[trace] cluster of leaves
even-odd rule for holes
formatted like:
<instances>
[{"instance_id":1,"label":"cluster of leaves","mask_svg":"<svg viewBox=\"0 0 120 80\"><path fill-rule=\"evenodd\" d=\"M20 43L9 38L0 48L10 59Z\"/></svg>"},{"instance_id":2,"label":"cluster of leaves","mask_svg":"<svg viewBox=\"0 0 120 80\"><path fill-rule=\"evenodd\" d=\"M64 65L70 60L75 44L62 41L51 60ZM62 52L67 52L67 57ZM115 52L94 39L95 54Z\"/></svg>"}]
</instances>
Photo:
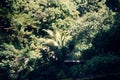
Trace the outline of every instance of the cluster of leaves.
<instances>
[{"instance_id":1,"label":"cluster of leaves","mask_svg":"<svg viewBox=\"0 0 120 80\"><path fill-rule=\"evenodd\" d=\"M111 0L65 0L67 1L61 0L1 0L0 3L0 80L28 80L26 79L33 80L46 80L50 79L52 80L65 78L70 77L76 78L81 77L89 76L97 74L103 74L111 72L118 71L116 70L110 71L112 66L113 65L115 69L119 68L115 66L119 64L119 43L116 47L112 47L111 43L115 42L115 46L119 41L119 20L115 19L120 15L115 14L120 12L114 12L110 10L111 4L109 9L107 3ZM67 66L63 61L67 59L82 59L86 60L85 65L77 65ZM112 40L113 37L116 40ZM110 64L111 68L108 68ZM113 27L117 26L117 28Z\"/></svg>"},{"instance_id":2,"label":"cluster of leaves","mask_svg":"<svg viewBox=\"0 0 120 80\"><path fill-rule=\"evenodd\" d=\"M71 28L74 24L74 19L76 19L78 14L74 5L71 1L66 2L57 0L30 0L5 0L0 1L0 23L1 21L0 28L0 41L1 39L0 46L0 64L1 64L0 68L1 72L0 75L0 79L5 79L1 77L6 75L9 77L4 77L7 79L13 80L16 79L21 79L23 80L28 78L28 73L34 69L39 67L35 65L38 63L33 61L39 60L40 61L39 65L42 67L41 72L43 71L42 75L44 72L42 65L44 66L50 64L52 57L52 61L53 60L63 59L59 57L59 56L63 54L63 53L67 47L68 41L72 38L68 33L70 26ZM73 10L68 6L72 5L71 7L75 9ZM64 47L66 48L64 50L63 46ZM52 50L51 48L52 46L53 48ZM54 49L56 47L57 50ZM35 73L33 74L37 74L39 73ZM4 72L5 74L1 73Z\"/></svg>"}]
</instances>

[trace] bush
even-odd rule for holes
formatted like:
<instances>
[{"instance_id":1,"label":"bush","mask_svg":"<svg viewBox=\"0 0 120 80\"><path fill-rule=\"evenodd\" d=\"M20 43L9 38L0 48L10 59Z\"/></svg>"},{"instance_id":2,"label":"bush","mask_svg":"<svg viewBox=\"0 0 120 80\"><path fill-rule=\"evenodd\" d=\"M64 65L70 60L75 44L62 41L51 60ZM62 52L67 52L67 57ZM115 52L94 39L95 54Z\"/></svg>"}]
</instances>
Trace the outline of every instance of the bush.
<instances>
[{"instance_id":1,"label":"bush","mask_svg":"<svg viewBox=\"0 0 120 80\"><path fill-rule=\"evenodd\" d=\"M119 72L120 68L119 70L120 65L119 61L120 63L120 58L117 56L115 56L110 54L108 55L102 55L96 56L91 59L87 61L83 67L83 73L86 73L84 74L88 76L91 75L95 75L99 74L106 75L107 74Z\"/></svg>"}]
</instances>

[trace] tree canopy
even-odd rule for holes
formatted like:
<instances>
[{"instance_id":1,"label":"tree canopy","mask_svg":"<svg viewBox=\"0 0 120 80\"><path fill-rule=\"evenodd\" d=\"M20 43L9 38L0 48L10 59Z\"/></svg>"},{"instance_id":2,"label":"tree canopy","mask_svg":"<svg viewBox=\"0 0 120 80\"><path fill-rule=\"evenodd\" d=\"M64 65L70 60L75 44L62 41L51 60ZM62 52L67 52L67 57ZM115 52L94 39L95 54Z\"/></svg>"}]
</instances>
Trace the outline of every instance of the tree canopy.
<instances>
[{"instance_id":1,"label":"tree canopy","mask_svg":"<svg viewBox=\"0 0 120 80\"><path fill-rule=\"evenodd\" d=\"M120 22L120 14L119 16L120 8L120 0L0 0L0 80L57 80L66 79L64 80L82 79L87 78L93 80L99 80L97 79L105 80L114 79L119 80L120 71L119 66L120 68L120 46L119 48L120 42L120 30L119 26ZM65 63L65 60L73 60L72 63ZM77 64L73 61L78 60ZM81 64L79 61L85 61Z\"/></svg>"}]
</instances>

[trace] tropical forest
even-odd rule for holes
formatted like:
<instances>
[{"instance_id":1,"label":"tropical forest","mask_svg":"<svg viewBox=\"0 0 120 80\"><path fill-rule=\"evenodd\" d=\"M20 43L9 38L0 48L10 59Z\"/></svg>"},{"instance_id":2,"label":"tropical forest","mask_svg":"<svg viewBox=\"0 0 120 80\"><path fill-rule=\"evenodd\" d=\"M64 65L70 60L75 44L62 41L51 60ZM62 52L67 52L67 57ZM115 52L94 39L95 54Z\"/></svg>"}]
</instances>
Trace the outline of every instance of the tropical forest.
<instances>
[{"instance_id":1,"label":"tropical forest","mask_svg":"<svg viewBox=\"0 0 120 80\"><path fill-rule=\"evenodd\" d=\"M120 13L120 0L0 0L0 80L120 80Z\"/></svg>"}]
</instances>

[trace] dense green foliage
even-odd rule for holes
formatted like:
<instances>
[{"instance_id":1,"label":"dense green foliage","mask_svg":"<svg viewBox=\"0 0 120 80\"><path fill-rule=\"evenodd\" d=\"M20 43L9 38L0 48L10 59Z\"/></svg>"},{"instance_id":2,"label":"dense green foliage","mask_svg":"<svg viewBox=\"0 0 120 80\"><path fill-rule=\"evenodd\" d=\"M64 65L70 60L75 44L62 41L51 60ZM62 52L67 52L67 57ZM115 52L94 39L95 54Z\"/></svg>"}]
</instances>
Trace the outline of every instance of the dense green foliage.
<instances>
[{"instance_id":1,"label":"dense green foliage","mask_svg":"<svg viewBox=\"0 0 120 80\"><path fill-rule=\"evenodd\" d=\"M76 78L80 78L89 77L94 76L95 79L98 80L96 76L101 75L104 77L100 80L105 80L105 79L109 80L109 74L120 73L120 68L119 70L120 64L120 27L119 29L120 21L120 0L0 0L0 80L54 80L65 79L69 80ZM66 60L76 60L85 61L81 64L76 64L72 63L68 64L64 62ZM120 80L120 78L112 75L112 78ZM108 77L104 79L107 74Z\"/></svg>"}]
</instances>

